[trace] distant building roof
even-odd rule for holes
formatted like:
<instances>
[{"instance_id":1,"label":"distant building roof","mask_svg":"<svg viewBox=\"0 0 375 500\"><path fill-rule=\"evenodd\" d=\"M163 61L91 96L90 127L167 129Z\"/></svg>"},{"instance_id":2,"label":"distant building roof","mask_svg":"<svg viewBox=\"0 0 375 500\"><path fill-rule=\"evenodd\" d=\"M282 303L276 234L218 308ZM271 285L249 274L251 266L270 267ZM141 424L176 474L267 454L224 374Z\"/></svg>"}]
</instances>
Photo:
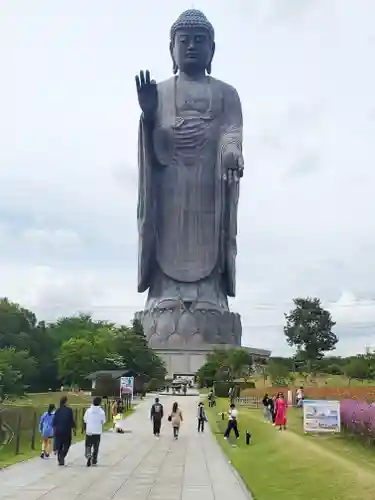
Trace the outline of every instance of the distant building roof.
<instances>
[{"instance_id":1,"label":"distant building roof","mask_svg":"<svg viewBox=\"0 0 375 500\"><path fill-rule=\"evenodd\" d=\"M113 379L118 379L123 376L125 376L131 371L129 370L123 369L121 370L104 370L96 371L90 374L85 377L87 380L94 380L100 377L110 377Z\"/></svg>"}]
</instances>

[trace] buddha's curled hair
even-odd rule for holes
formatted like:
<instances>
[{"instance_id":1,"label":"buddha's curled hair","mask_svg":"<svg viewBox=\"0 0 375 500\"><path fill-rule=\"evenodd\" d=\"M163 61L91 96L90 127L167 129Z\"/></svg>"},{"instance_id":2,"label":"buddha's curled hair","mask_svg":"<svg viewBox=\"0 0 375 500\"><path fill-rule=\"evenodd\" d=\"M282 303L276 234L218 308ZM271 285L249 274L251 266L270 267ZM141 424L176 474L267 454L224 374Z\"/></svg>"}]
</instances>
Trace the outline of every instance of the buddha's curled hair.
<instances>
[{"instance_id":1,"label":"buddha's curled hair","mask_svg":"<svg viewBox=\"0 0 375 500\"><path fill-rule=\"evenodd\" d=\"M170 38L173 43L174 41L177 30L182 29L197 28L201 28L207 30L212 41L214 40L214 29L212 25L208 20L206 16L200 11L196 9L190 9L183 12L173 24L170 31Z\"/></svg>"}]
</instances>

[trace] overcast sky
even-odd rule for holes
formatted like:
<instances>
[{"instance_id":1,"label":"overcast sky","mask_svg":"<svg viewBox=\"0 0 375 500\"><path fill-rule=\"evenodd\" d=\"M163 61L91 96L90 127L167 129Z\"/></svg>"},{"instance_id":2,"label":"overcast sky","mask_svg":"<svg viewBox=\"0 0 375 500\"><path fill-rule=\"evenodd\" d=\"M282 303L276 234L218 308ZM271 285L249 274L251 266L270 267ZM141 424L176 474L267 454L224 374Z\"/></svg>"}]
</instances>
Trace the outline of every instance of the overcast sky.
<instances>
[{"instance_id":1,"label":"overcast sky","mask_svg":"<svg viewBox=\"0 0 375 500\"><path fill-rule=\"evenodd\" d=\"M340 339L338 354L362 352L367 344L375 346L375 168L375 102L374 35L375 0L217 0L195 1L171 0L138 2L119 0L0 0L0 294L34 309L41 320L82 311L91 311L96 317L127 323L144 304L145 296L136 293L137 251L136 211L137 195L137 129L139 112L133 76L138 70L148 68L157 81L170 77L172 66L168 50L169 28L181 11L193 7L202 9L215 27L217 49L213 64L213 75L235 86L241 96L244 114L245 175L240 188L237 294L230 307L242 314L244 345L271 348L276 355L289 353L283 337L283 313L291 308L293 296L319 296L332 313Z\"/></svg>"}]
</instances>

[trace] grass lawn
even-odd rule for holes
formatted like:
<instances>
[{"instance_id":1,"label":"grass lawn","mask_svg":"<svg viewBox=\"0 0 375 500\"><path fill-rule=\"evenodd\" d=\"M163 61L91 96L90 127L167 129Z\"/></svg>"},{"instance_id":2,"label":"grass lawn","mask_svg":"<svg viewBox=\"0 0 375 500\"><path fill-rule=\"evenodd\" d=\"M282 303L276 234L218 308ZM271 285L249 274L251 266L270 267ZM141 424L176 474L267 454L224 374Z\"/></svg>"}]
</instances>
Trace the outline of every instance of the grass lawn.
<instances>
[{"instance_id":1,"label":"grass lawn","mask_svg":"<svg viewBox=\"0 0 375 500\"><path fill-rule=\"evenodd\" d=\"M315 500L373 500L375 493L375 456L374 451L353 440L340 436L307 436L303 433L301 410L288 409L288 431L280 432L271 425L263 422L262 410L240 409L239 424L242 435L237 445L232 447L222 436L226 422L221 421L218 412L227 410L227 400L217 400L217 407L208 410L210 425L220 444L252 493L256 500L300 500L304 499ZM246 429L250 430L253 436L252 445L246 446L243 433Z\"/></svg>"},{"instance_id":2,"label":"grass lawn","mask_svg":"<svg viewBox=\"0 0 375 500\"><path fill-rule=\"evenodd\" d=\"M6 408L20 409L25 417L27 411L27 423L21 432L20 443L20 453L15 455L15 438L8 444L4 446L0 446L0 469L16 463L39 455L41 451L41 439L38 432L35 445L35 450L31 450L31 433L32 435L31 414L36 410L38 414L37 424L39 421L39 417L47 408L49 403L54 403L58 408L60 397L65 394L58 392L56 393L28 394L25 398L21 398L3 407ZM77 433L73 438L73 442L81 441L85 437L82 431L81 421L84 409L88 407L91 403L92 397L81 394L68 393L68 402L76 415L77 421ZM108 422L104 428L111 428L112 422ZM126 413L127 417L132 411L132 409Z\"/></svg>"},{"instance_id":3,"label":"grass lawn","mask_svg":"<svg viewBox=\"0 0 375 500\"><path fill-rule=\"evenodd\" d=\"M8 403L9 405L16 406L31 406L40 407L45 406L47 410L47 408L50 403L54 403L57 408L59 406L59 402L62 396L66 395L70 406L74 406L78 405L80 406L90 404L92 399L91 396L86 395L82 393L54 392L49 392L47 393L34 393L27 394L23 397L19 398Z\"/></svg>"}]
</instances>

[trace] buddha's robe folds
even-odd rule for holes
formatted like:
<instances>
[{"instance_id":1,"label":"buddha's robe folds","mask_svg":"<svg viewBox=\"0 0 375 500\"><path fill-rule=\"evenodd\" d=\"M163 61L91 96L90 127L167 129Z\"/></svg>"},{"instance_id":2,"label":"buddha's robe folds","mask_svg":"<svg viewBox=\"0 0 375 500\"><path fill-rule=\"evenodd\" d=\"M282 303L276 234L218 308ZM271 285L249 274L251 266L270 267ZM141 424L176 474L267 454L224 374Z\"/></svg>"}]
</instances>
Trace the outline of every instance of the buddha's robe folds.
<instances>
[{"instance_id":1,"label":"buddha's robe folds","mask_svg":"<svg viewBox=\"0 0 375 500\"><path fill-rule=\"evenodd\" d=\"M205 285L215 288L216 292L205 291L213 302L219 301L221 307L227 308L227 296L235 296L235 272L238 192L239 188L238 181L228 184L226 171L223 166L223 157L228 146L242 153L242 114L240 101L236 89L223 82L207 76L203 81L185 80L179 77L174 77L158 84L158 108L154 124L148 125L141 117L139 131L139 188L138 211L139 249L139 270L138 291L142 292L148 289L154 304L165 299L194 300L193 288Z\"/></svg>"}]
</instances>

